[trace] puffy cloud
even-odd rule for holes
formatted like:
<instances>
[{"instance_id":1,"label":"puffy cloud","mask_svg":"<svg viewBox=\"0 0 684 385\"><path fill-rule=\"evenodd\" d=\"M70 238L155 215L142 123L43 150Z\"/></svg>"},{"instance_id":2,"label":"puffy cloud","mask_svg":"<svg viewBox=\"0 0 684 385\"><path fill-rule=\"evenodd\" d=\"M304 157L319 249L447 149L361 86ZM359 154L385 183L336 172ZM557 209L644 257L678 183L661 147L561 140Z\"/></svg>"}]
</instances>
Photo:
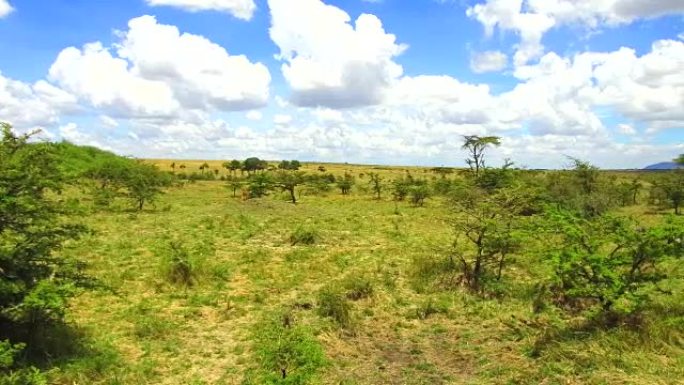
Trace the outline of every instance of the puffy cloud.
<instances>
[{"instance_id":1,"label":"puffy cloud","mask_svg":"<svg viewBox=\"0 0 684 385\"><path fill-rule=\"evenodd\" d=\"M628 124L620 124L616 127L619 134L631 136L638 134L637 133L636 129L632 126Z\"/></svg>"},{"instance_id":2,"label":"puffy cloud","mask_svg":"<svg viewBox=\"0 0 684 385\"><path fill-rule=\"evenodd\" d=\"M541 56L544 52L542 41L544 34L553 28L562 25L576 24L585 26L591 29L599 28L605 25L612 26L630 23L638 19L653 18L670 14L679 14L684 13L684 2L677 0L662 0L658 1L646 0L485 0L486 2L477 4L468 8L467 15L479 21L485 28L486 35L490 37L497 28L504 31L509 30L518 34L520 39L514 59L515 65L523 65Z\"/></svg>"},{"instance_id":3,"label":"puffy cloud","mask_svg":"<svg viewBox=\"0 0 684 385\"><path fill-rule=\"evenodd\" d=\"M255 121L259 121L263 118L263 114L259 111L255 110L250 110L252 111L248 111L245 116L248 120Z\"/></svg>"},{"instance_id":4,"label":"puffy cloud","mask_svg":"<svg viewBox=\"0 0 684 385\"><path fill-rule=\"evenodd\" d=\"M180 106L179 102L175 99L172 90L162 81L146 79L130 71L126 60L113 57L110 52L99 43L92 43L84 46L82 50L72 47L63 50L59 55L49 71L50 79L74 94L87 101L95 107L110 110L114 114L121 116L168 116L174 113Z\"/></svg>"},{"instance_id":5,"label":"puffy cloud","mask_svg":"<svg viewBox=\"0 0 684 385\"><path fill-rule=\"evenodd\" d=\"M8 15L14 10L7 0L0 0L0 18L6 17Z\"/></svg>"},{"instance_id":6,"label":"puffy cloud","mask_svg":"<svg viewBox=\"0 0 684 385\"><path fill-rule=\"evenodd\" d=\"M151 6L169 6L178 8L193 12L212 10L224 12L231 14L236 17L245 20L250 20L256 9L256 5L253 0L146 0L147 4Z\"/></svg>"},{"instance_id":7,"label":"puffy cloud","mask_svg":"<svg viewBox=\"0 0 684 385\"><path fill-rule=\"evenodd\" d=\"M0 72L0 120L13 124L17 128L23 130L48 127L57 123L61 114L77 110L76 98L72 95L55 87L44 81L39 81L32 85L4 77Z\"/></svg>"},{"instance_id":8,"label":"puffy cloud","mask_svg":"<svg viewBox=\"0 0 684 385\"><path fill-rule=\"evenodd\" d=\"M289 0L268 0L272 18L270 37L280 49L278 59L284 62L282 72L292 90L292 102L301 106L323 106L333 108L345 108L377 104L381 102L388 87L403 74L403 68L392 60L406 49L405 45L397 44L395 36L385 32L380 20L375 15L361 14L352 25L350 16L342 10L318 0L299 0L295 8Z\"/></svg>"},{"instance_id":9,"label":"puffy cloud","mask_svg":"<svg viewBox=\"0 0 684 385\"><path fill-rule=\"evenodd\" d=\"M99 118L100 122L106 127L111 128L115 128L119 126L119 122L116 120L108 116L104 115L100 115Z\"/></svg>"},{"instance_id":10,"label":"puffy cloud","mask_svg":"<svg viewBox=\"0 0 684 385\"><path fill-rule=\"evenodd\" d=\"M99 42L87 44L81 49L70 47L62 51L50 69L50 79L95 107L104 109L117 116L128 117L173 117L187 110L206 111L220 110L224 111L245 110L266 105L269 95L270 74L264 64L251 62L244 56L232 56L222 47L201 36L180 32L175 26L159 24L153 16L143 16L129 21L129 30L119 33L121 41L114 46L116 56Z\"/></svg>"},{"instance_id":11,"label":"puffy cloud","mask_svg":"<svg viewBox=\"0 0 684 385\"><path fill-rule=\"evenodd\" d=\"M282 114L278 114L274 116L273 121L276 125L286 125L292 122L293 118L289 115Z\"/></svg>"},{"instance_id":12,"label":"puffy cloud","mask_svg":"<svg viewBox=\"0 0 684 385\"><path fill-rule=\"evenodd\" d=\"M470 64L471 70L476 73L497 72L506 68L508 64L508 59L507 55L499 51L487 51L483 52L476 52L471 55Z\"/></svg>"}]
</instances>

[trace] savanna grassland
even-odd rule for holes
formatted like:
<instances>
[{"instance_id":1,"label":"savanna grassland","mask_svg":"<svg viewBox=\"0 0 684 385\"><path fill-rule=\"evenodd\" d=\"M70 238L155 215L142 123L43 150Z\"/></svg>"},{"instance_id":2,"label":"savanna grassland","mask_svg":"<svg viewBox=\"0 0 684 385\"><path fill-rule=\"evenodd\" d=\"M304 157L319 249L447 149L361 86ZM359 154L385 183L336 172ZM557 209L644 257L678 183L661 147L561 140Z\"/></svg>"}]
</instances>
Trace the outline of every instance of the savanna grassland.
<instances>
[{"instance_id":1,"label":"savanna grassland","mask_svg":"<svg viewBox=\"0 0 684 385\"><path fill-rule=\"evenodd\" d=\"M309 367L298 363L291 370L311 372L311 383L340 384L389 384L590 383L677 384L684 378L684 349L681 332L683 298L680 291L661 305L669 311L651 314L646 332L621 328L602 330L573 328L572 321L558 329L556 314L533 314L530 295L534 280L525 270L536 268L536 258L543 256L543 243L529 246L541 254L516 257L505 277L506 289L496 298L483 299L460 290L438 290L421 281L414 261L448 254L452 232L441 199L430 200L423 208L359 193L343 197L337 192L303 196L295 206L278 194L257 200L233 198L223 182L200 182L170 189L152 210L136 213L115 210L88 214L83 220L95 233L67 246L67 252L88 261L88 271L113 291L86 292L74 299L68 317L93 343L93 356L76 359L53 377L56 383L189 384L231 384L264 382L263 350L284 342L259 329L265 327L279 328L284 316L300 329L302 335L290 343L297 345L303 360L316 361ZM186 246L197 274L190 286L181 288L166 279L165 261L169 239ZM350 313L341 322L317 312L321 292L327 290L339 292ZM311 244L293 244L291 237L301 230L313 233ZM632 208L646 221L659 220L642 208ZM369 171L360 166L351 168L356 174Z\"/></svg>"},{"instance_id":2,"label":"savanna grassland","mask_svg":"<svg viewBox=\"0 0 684 385\"><path fill-rule=\"evenodd\" d=\"M36 366L48 384L604 384L684 384L684 293L681 259L667 259L657 266L668 274L654 284L616 295L615 303L586 294L552 292L547 302L540 294L540 285L553 275L552 253L568 247L539 211L527 208L511 237L520 241L502 248L499 239L482 250L499 247L498 271L474 280L472 271L460 270L454 251L467 247L456 235L465 214L448 194L431 193L423 202L393 199L391 180L411 175L431 185L448 179L455 185L468 178L466 171L441 175L432 169L328 164L303 164L300 170L309 174L354 175L355 183L347 195L342 195L332 182L328 188L304 183L296 187L297 204L291 204L288 192L273 188L261 198L245 199L240 189L235 195L225 179L240 172L220 168L221 162L207 162L219 179L175 182L140 210L126 199L114 199L105 206L97 206L90 189L98 184L71 184L56 198L71 206L65 220L82 224L89 230L77 239L67 240L59 251L65 258L78 260L89 284L71 296L60 326L39 331L40 341L30 341L31 353L17 357L18 364ZM637 203L610 209L615 217L630 217L641 226L681 230L670 209L648 204L648 181L636 192ZM601 172L592 176L617 183L645 175ZM206 162L148 160L166 172L172 162L194 170ZM515 171L531 185L552 177L543 172ZM379 174L384 186L377 200L369 174ZM21 383L13 381L7 371L0 384ZM656 251L658 236L645 245ZM606 311L599 313L593 310L598 303ZM476 206L486 211L493 202ZM624 314L604 318L603 313Z\"/></svg>"}]
</instances>

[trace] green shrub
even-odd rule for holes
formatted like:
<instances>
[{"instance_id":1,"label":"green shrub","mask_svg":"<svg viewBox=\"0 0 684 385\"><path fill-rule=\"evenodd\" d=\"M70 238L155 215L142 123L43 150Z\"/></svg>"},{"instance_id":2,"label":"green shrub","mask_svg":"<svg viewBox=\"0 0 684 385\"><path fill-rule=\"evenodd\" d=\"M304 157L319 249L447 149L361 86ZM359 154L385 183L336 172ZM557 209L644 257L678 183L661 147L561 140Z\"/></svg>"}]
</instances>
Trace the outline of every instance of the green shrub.
<instances>
[{"instance_id":1,"label":"green shrub","mask_svg":"<svg viewBox=\"0 0 684 385\"><path fill-rule=\"evenodd\" d=\"M15 357L20 354L26 345L24 344L12 344L8 341L0 341L0 385L46 385L47 381L44 375L35 367L19 368L15 368Z\"/></svg>"},{"instance_id":2,"label":"green shrub","mask_svg":"<svg viewBox=\"0 0 684 385\"><path fill-rule=\"evenodd\" d=\"M590 220L573 216L563 212L556 212L551 215L552 228L557 229L561 239L560 245L552 249L549 260L553 262L553 274L547 287L542 289L551 294L553 302L562 309L573 311L589 311L594 314L620 316L632 314L641 310L659 292L657 284L669 278L666 265L671 262L676 263L684 254L684 220L674 217L668 218L664 224L645 229L626 219L618 217L601 217Z\"/></svg>"},{"instance_id":3,"label":"green shrub","mask_svg":"<svg viewBox=\"0 0 684 385\"><path fill-rule=\"evenodd\" d=\"M307 245L311 245L316 243L319 238L319 232L315 229L303 226L298 226L290 236L290 241L293 246L298 244Z\"/></svg>"},{"instance_id":4,"label":"green shrub","mask_svg":"<svg viewBox=\"0 0 684 385\"><path fill-rule=\"evenodd\" d=\"M369 279L365 277L353 276L345 281L343 286L346 291L346 298L354 301L366 298L372 297L374 293L374 289L373 282Z\"/></svg>"},{"instance_id":5,"label":"green shrub","mask_svg":"<svg viewBox=\"0 0 684 385\"><path fill-rule=\"evenodd\" d=\"M61 171L56 146L49 143L29 143L30 135L16 136L9 125L0 122L0 326L0 337L4 338L10 336L11 343L18 343L11 338L27 333L33 337L30 331L46 324L61 321L67 306L69 297L76 293L76 287L85 283L81 264L64 256L61 252L63 244L78 237L86 230L81 226L69 224L64 218L69 214L68 200L54 198L64 187L64 176ZM26 346L30 350L43 351L41 346ZM30 344L37 343L37 338L32 338Z\"/></svg>"},{"instance_id":6,"label":"green shrub","mask_svg":"<svg viewBox=\"0 0 684 385\"><path fill-rule=\"evenodd\" d=\"M440 314L448 314L449 310L449 306L444 303L434 301L431 297L429 299L423 302L417 307L413 311L412 316L423 321L433 315Z\"/></svg>"},{"instance_id":7,"label":"green shrub","mask_svg":"<svg viewBox=\"0 0 684 385\"><path fill-rule=\"evenodd\" d=\"M245 380L245 384L281 384L302 385L314 382L318 377L320 371L327 363L322 347L309 328L299 325L295 325L291 315L287 314L273 317L258 326L254 333L254 346L258 366L252 371L248 373Z\"/></svg>"},{"instance_id":8,"label":"green shrub","mask_svg":"<svg viewBox=\"0 0 684 385\"><path fill-rule=\"evenodd\" d=\"M343 293L333 288L328 287L319 292L317 300L318 306L317 311L320 316L330 318L342 327L348 327L352 325L351 307Z\"/></svg>"},{"instance_id":9,"label":"green shrub","mask_svg":"<svg viewBox=\"0 0 684 385\"><path fill-rule=\"evenodd\" d=\"M197 257L192 252L186 244L178 240L170 240L163 244L157 251L161 258L163 274L170 283L187 287L193 286L197 281L199 267Z\"/></svg>"}]
</instances>

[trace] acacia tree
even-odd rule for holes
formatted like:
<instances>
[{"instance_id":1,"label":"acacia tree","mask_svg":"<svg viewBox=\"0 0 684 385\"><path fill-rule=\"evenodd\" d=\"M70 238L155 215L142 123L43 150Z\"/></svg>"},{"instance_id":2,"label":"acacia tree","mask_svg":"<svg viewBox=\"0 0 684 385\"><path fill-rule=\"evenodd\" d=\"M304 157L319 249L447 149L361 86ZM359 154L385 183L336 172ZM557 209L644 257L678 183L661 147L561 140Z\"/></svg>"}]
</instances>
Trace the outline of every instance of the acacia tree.
<instances>
[{"instance_id":1,"label":"acacia tree","mask_svg":"<svg viewBox=\"0 0 684 385\"><path fill-rule=\"evenodd\" d=\"M451 201L451 208L454 214L452 224L455 233L454 248L451 260L455 259L461 274L460 281L473 291L478 292L483 291L485 282L492 279L500 280L509 256L520 248L523 234L520 230L520 222L519 213L526 205L525 194L513 188L505 189L500 189L494 192L490 192L479 187L471 180L455 189Z\"/></svg>"},{"instance_id":2,"label":"acacia tree","mask_svg":"<svg viewBox=\"0 0 684 385\"><path fill-rule=\"evenodd\" d=\"M652 194L657 197L658 197L665 207L673 208L676 215L681 214L681 207L684 206L684 171L676 170L663 176L654 182Z\"/></svg>"},{"instance_id":3,"label":"acacia tree","mask_svg":"<svg viewBox=\"0 0 684 385\"><path fill-rule=\"evenodd\" d=\"M290 199L293 204L297 203L295 191L297 186L304 184L306 180L306 173L297 171L292 172L282 171L277 174L275 179L274 186L279 188L283 191L287 191L290 195Z\"/></svg>"},{"instance_id":4,"label":"acacia tree","mask_svg":"<svg viewBox=\"0 0 684 385\"><path fill-rule=\"evenodd\" d=\"M59 255L59 250L65 241L76 238L84 231L84 227L65 223L62 218L66 210L61 200L51 199L50 195L60 192L63 182L54 146L48 143L28 144L30 135L16 136L8 124L0 123L2 138L0 142L0 322L29 326L29 332L35 325L59 320L63 317L68 297L74 293L74 285L79 282L81 275L77 264ZM0 330L0 339L7 336L5 332L14 328Z\"/></svg>"},{"instance_id":5,"label":"acacia tree","mask_svg":"<svg viewBox=\"0 0 684 385\"><path fill-rule=\"evenodd\" d=\"M470 158L466 159L466 162L476 177L480 175L480 171L485 168L485 151L490 146L495 146L497 147L501 145L500 137L494 136L486 136L482 137L475 135L470 136L464 136L464 142L461 148L469 152Z\"/></svg>"},{"instance_id":6,"label":"acacia tree","mask_svg":"<svg viewBox=\"0 0 684 385\"><path fill-rule=\"evenodd\" d=\"M338 187L341 191L342 195L348 195L355 183L355 179L353 175L350 174L345 172L344 176L343 177L339 177L336 179L336 183Z\"/></svg>"},{"instance_id":7,"label":"acacia tree","mask_svg":"<svg viewBox=\"0 0 684 385\"><path fill-rule=\"evenodd\" d=\"M383 180L379 174L370 172L372 173L368 173L370 179L369 182L370 185L372 190L375 195L375 199L376 199L380 200L383 187L383 183L382 185Z\"/></svg>"},{"instance_id":8,"label":"acacia tree","mask_svg":"<svg viewBox=\"0 0 684 385\"><path fill-rule=\"evenodd\" d=\"M235 160L230 161L229 168L232 173L235 174L238 169L239 171L242 167L242 162L238 161L240 160Z\"/></svg>"},{"instance_id":9,"label":"acacia tree","mask_svg":"<svg viewBox=\"0 0 684 385\"><path fill-rule=\"evenodd\" d=\"M228 184L228 186L226 186L232 190L233 198L235 198L237 190L241 188L243 184L243 182L240 178L233 176L229 176L227 180Z\"/></svg>"},{"instance_id":10,"label":"acacia tree","mask_svg":"<svg viewBox=\"0 0 684 385\"><path fill-rule=\"evenodd\" d=\"M641 309L649 299L649 291L641 290L648 287L658 289L658 283L668 278L666 266L668 262L684 256L684 222L680 218L670 217L663 224L645 229L632 221L621 217L604 216L597 218L589 219L578 217L568 212L556 211L550 217L552 233L561 238L558 246L549 248L550 260L553 264L554 269L548 288L555 304L564 309L576 311L581 310L598 309L601 313L615 315L632 313Z\"/></svg>"}]
</instances>

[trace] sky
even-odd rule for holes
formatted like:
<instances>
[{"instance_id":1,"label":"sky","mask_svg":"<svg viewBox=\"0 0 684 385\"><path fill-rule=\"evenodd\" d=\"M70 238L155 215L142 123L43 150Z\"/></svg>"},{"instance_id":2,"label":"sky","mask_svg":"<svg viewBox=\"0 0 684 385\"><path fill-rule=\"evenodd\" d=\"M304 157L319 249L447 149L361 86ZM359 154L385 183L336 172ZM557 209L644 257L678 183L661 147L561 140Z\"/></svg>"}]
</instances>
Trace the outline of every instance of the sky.
<instances>
[{"instance_id":1,"label":"sky","mask_svg":"<svg viewBox=\"0 0 684 385\"><path fill-rule=\"evenodd\" d=\"M606 168L639 168L684 154L684 0L83 0L0 0L0 120L12 124L17 132L41 131L41 138L97 146L120 154L145 158L208 159L259 158L397 165L463 166L466 155L461 148L463 135L493 135L502 137L502 146L491 150L489 164L495 165L509 158L518 166L533 168L563 168L572 156Z\"/></svg>"}]
</instances>

